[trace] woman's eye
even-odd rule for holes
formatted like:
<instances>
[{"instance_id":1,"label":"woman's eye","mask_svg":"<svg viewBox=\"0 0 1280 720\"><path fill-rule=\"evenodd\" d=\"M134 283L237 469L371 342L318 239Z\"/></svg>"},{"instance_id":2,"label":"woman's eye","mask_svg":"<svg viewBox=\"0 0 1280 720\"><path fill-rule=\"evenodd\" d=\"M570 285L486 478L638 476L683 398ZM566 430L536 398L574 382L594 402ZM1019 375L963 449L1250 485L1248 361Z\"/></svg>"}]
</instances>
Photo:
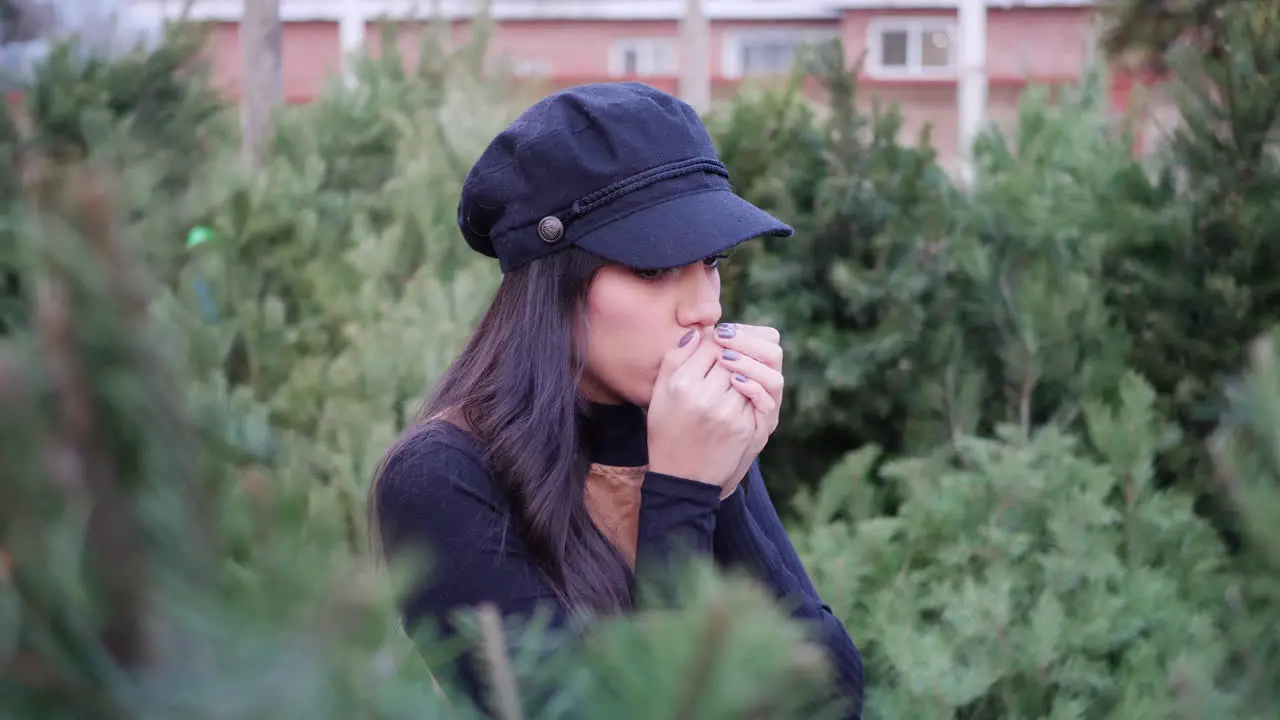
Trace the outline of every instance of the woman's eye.
<instances>
[{"instance_id":1,"label":"woman's eye","mask_svg":"<svg viewBox=\"0 0 1280 720\"><path fill-rule=\"evenodd\" d=\"M647 281L658 282L677 270L672 269L636 269L632 271L635 277ZM702 262L707 269L716 269L722 260L727 258L728 254L721 254L704 258Z\"/></svg>"}]
</instances>

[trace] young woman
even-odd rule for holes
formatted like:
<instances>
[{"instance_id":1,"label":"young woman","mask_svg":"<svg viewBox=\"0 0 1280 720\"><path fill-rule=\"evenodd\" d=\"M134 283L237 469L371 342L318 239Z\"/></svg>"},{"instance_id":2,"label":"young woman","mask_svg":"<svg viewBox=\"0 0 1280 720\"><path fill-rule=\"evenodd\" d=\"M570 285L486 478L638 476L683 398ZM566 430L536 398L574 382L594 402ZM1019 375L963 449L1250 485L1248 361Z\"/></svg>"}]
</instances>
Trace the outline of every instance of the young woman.
<instances>
[{"instance_id":1,"label":"young woman","mask_svg":"<svg viewBox=\"0 0 1280 720\"><path fill-rule=\"evenodd\" d=\"M783 384L780 334L771 328L721 324L719 260L736 245L761 235L790 236L792 229L736 195L698 115L685 102L641 84L611 83L571 88L538 102L491 142L464 182L457 218L471 248L497 259L504 276L495 297L461 354L445 374L416 422L388 452L371 491L372 516L387 554L411 548L428 554L431 571L404 599L401 613L410 633L425 621L448 636L450 612L488 602L509 616L526 616L547 607L558 625L577 615L625 612L630 608L636 575L655 576L670 568L674 552L693 553L754 574L810 624L827 649L842 689L861 706L861 657L844 628L819 599L784 530L754 461L778 423ZM475 700L481 692L474 669L464 662L456 675Z\"/></svg>"}]
</instances>

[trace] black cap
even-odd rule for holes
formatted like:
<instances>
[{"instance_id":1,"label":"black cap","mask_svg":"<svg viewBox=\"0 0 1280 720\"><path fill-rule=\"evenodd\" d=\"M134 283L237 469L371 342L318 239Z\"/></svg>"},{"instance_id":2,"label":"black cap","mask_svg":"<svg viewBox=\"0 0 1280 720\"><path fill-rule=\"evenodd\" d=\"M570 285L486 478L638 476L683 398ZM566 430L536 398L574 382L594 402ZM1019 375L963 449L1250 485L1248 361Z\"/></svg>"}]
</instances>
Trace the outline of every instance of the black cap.
<instances>
[{"instance_id":1,"label":"black cap","mask_svg":"<svg viewBox=\"0 0 1280 720\"><path fill-rule=\"evenodd\" d=\"M760 236L790 237L793 229L735 194L697 111L679 99L640 82L586 84L557 92L533 105L489 144L464 181L457 218L467 243L478 252L498 259L503 273L572 244L604 258L636 269L665 269L693 263Z\"/></svg>"}]
</instances>

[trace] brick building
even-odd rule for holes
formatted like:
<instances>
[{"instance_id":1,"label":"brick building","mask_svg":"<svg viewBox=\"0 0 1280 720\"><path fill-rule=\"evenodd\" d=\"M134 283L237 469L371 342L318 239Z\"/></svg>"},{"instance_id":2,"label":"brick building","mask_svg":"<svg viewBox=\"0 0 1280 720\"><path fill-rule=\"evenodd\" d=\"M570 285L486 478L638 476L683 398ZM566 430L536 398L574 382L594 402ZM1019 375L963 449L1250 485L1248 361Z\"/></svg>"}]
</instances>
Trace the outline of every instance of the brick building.
<instances>
[{"instance_id":1,"label":"brick building","mask_svg":"<svg viewBox=\"0 0 1280 720\"><path fill-rule=\"evenodd\" d=\"M933 141L945 163L954 161L958 142L959 25L956 0L702 0L708 23L707 60L712 99L731 96L741 82L786 72L798 48L811 41L840 37L852 62L866 52L860 79L865 99L900 105L909 135L932 123ZM679 93L682 46L679 27L686 0L491 0L491 16L495 22L490 49L519 73L553 86L634 78ZM1017 97L1029 83L1062 83L1077 80L1095 51L1098 29L1093 0L986 0L986 102L982 119L1007 124L1016 114ZM342 71L344 53L378 49L380 18L400 23L403 48L412 55L431 16L447 18L455 38L463 38L479 3L474 0L282 0L283 68L286 99L303 103L318 94L327 75ZM242 74L237 28L243 0L193 0L191 15L214 24L213 53L217 80L234 96ZM131 0L131 7L146 14L182 4L173 0ZM1112 100L1119 109L1127 104L1129 80L1115 79Z\"/></svg>"}]
</instances>

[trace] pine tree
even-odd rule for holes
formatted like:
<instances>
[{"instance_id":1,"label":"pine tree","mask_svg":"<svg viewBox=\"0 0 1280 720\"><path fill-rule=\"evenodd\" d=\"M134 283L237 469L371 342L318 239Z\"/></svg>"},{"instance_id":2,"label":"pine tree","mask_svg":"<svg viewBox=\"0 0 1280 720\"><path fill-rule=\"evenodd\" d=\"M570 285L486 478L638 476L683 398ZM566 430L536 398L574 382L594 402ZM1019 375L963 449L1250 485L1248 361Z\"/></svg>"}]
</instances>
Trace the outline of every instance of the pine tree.
<instances>
[{"instance_id":1,"label":"pine tree","mask_svg":"<svg viewBox=\"0 0 1280 720\"><path fill-rule=\"evenodd\" d=\"M1167 60L1169 53L1178 48L1191 47L1196 54L1219 60L1224 58L1228 50L1224 30L1241 15L1263 21L1276 12L1275 4L1265 0L1185 0L1176 4L1155 0L1124 0L1102 6L1100 10L1106 21L1104 45L1109 54L1125 63L1149 72L1160 74L1170 70Z\"/></svg>"},{"instance_id":2,"label":"pine tree","mask_svg":"<svg viewBox=\"0 0 1280 720\"><path fill-rule=\"evenodd\" d=\"M762 459L772 488L783 498L797 485L815 481L844 448L868 442L899 449L906 415L905 404L916 378L910 355L926 332L927 307L944 274L935 257L948 232L948 218L958 199L935 160L927 133L913 146L900 136L902 118L895 108L867 113L840 43L820 46L799 63L787 87L750 92L707 120L739 193L794 225L796 236L782 240L762 239L737 250L723 271L725 318L780 327L787 355L788 395L780 428ZM822 104L810 101L801 90L810 81L819 84Z\"/></svg>"},{"instance_id":3,"label":"pine tree","mask_svg":"<svg viewBox=\"0 0 1280 720\"><path fill-rule=\"evenodd\" d=\"M818 586L863 645L869 678L867 716L884 718L1167 717L1264 718L1278 667L1272 653L1276 604L1272 567L1244 567L1230 556L1211 525L1195 513L1190 492L1160 489L1155 482L1155 457L1177 437L1176 428L1159 419L1153 389L1136 375L1127 375L1113 393L1116 401L1087 400L1082 408L1088 436L1078 437L1051 423L1029 434L1017 424L1004 425L991 437L962 436L947 450L890 459L878 472L893 485L883 490L868 482L879 449L867 447L846 457L815 491L800 494L795 538ZM896 515L879 515L876 493L890 492L902 499ZM1263 633L1267 649L1253 647L1248 632ZM1274 495L1274 478L1259 477ZM1248 597L1249 614L1242 614L1241 597Z\"/></svg>"},{"instance_id":4,"label":"pine tree","mask_svg":"<svg viewBox=\"0 0 1280 720\"><path fill-rule=\"evenodd\" d=\"M1132 140L1111 114L1103 74L1092 71L1077 88L1028 90L1013 130L986 129L974 147L978 175L971 191L952 187L933 157L927 134L914 146L901 136L897 109L861 108L854 79L837 44L800 69L791 88L748 97L712 119L716 137L740 191L796 225L796 237L753 244L730 261L725 269L726 314L783 328L789 383L787 415L763 456L772 483L812 484L848 448L873 443L892 455L924 451L963 435L984 434L1010 421L1030 428L1052 417L1078 419L1083 399L1114 383L1125 369L1126 331L1107 302L1106 269L1116 220L1132 213L1133 187L1146 188L1144 168L1127 153ZM804 101L798 90L806 71L826 90L820 111Z\"/></svg>"},{"instance_id":5,"label":"pine tree","mask_svg":"<svg viewBox=\"0 0 1280 720\"><path fill-rule=\"evenodd\" d=\"M1184 410L1205 381L1239 372L1243 344L1266 324L1263 235L1272 158L1267 149L1271 58L1250 60L1252 41L1239 43L1231 82L1207 81L1227 63L1211 54L1182 59L1201 68L1185 76L1184 108L1234 106L1242 119L1220 112L1213 123L1192 121L1153 173L1129 153L1133 141L1107 109L1104 78L1096 73L1054 99L1037 89L1025 96L1015 131L983 133L975 150L979 175L970 194L952 199L928 284L901 316L920 318L892 365L862 375L830 416L845 418L887 392L897 410L878 431L891 440L878 447L872 433L785 437L790 454L810 453L826 440L847 452L818 486L800 491L793 531L817 585L867 651L869 717L1267 717L1273 710L1275 588L1267 538L1249 504L1266 511L1274 482L1261 445L1267 399L1254 404L1250 423L1224 429L1217 476L1235 478L1223 512L1245 512L1244 555L1226 548L1213 524L1195 512L1197 493L1156 479L1172 455L1204 452L1199 443L1217 424L1225 400L1204 406L1191 424ZM822 204L796 205L794 197L816 198L820 174L790 185L808 167L840 172L824 162L836 155L816 113L775 93L731 112L720 135L753 197L801 225L859 207L853 193L822 197ZM793 279L830 276L837 264L802 241L795 257L761 252L733 279L748 289L737 302L815 342L788 345L788 365L832 338L879 347L863 330L807 324L808 286ZM1214 257L1169 248L1202 244L1212 226L1187 223L1190 216L1217 217L1253 250ZM1216 362L1187 366L1169 347L1199 342L1209 337ZM831 375L789 372L810 393L827 393ZM910 289L921 274L884 274L860 286L880 287L887 277ZM1246 70L1263 69L1246 97L1230 98ZM1192 301L1194 277L1214 295L1193 309L1172 300ZM744 150L784 147L786 163ZM915 236L898 224L891 239L910 249ZM1222 131L1253 132L1224 149ZM1229 264L1235 269L1208 283L1204 272ZM1257 374L1245 387L1268 398ZM1217 316L1212 327L1200 329L1191 318ZM770 293L763 277L790 278ZM1224 182L1224 173L1244 167L1246 175ZM1245 196L1222 195L1228 188L1251 189Z\"/></svg>"},{"instance_id":6,"label":"pine tree","mask_svg":"<svg viewBox=\"0 0 1280 720\"><path fill-rule=\"evenodd\" d=\"M1119 243L1108 256L1108 300L1134 339L1131 365L1149 379L1186 433L1187 442L1172 451L1162 464L1169 479L1191 484L1212 499L1212 464L1202 445L1225 406L1222 381L1245 362L1248 344L1280 314L1280 284L1271 270L1280 260L1280 248L1273 240L1280 213L1274 199L1280 191L1280 169L1274 150L1280 119L1280 18L1274 3L1239 2L1217 5L1209 21L1166 49L1157 43L1158 61L1170 69L1164 90L1175 100L1181 118L1163 137L1163 149L1155 161L1155 180L1129 187L1129 212L1112 217ZM1151 33L1139 22L1132 34L1139 37Z\"/></svg>"},{"instance_id":7,"label":"pine tree","mask_svg":"<svg viewBox=\"0 0 1280 720\"><path fill-rule=\"evenodd\" d=\"M1225 593L1228 637L1233 649L1226 681L1240 697L1240 716L1267 717L1280 703L1280 631L1274 622L1280 612L1280 536L1275 519L1280 511L1280 444L1274 431L1280 424L1280 329L1273 329L1251 345L1249 373L1228 385L1229 410L1207 444L1215 467L1216 490L1224 497L1223 505L1238 515L1242 539L1234 560L1241 574Z\"/></svg>"},{"instance_id":8,"label":"pine tree","mask_svg":"<svg viewBox=\"0 0 1280 720\"><path fill-rule=\"evenodd\" d=\"M139 191L121 202L131 203L122 219L138 227L149 221L144 209L182 201L205 175L192 167L209 162L217 144L229 137L225 104L207 81L207 71L200 56L205 35L193 26L174 26L155 47L99 49L73 38L46 37L47 55L30 66L0 118L0 157L8 161L0 177L0 213L16 206L22 155L32 153L62 162L92 159L125 168L138 167L141 178L123 177ZM0 315L0 335L26 320L26 312L19 300L21 279L13 269L17 260L10 255L18 245L13 220L0 214ZM168 274L179 261L181 235L141 249Z\"/></svg>"},{"instance_id":9,"label":"pine tree","mask_svg":"<svg viewBox=\"0 0 1280 720\"><path fill-rule=\"evenodd\" d=\"M1127 185L1146 181L1141 166L1125 152L1131 141L1110 113L1103 74L1092 71L1078 87L1059 88L1054 99L1046 88L1030 88L1022 98L1014 129L1006 131L989 126L974 145L975 181L964 202L953 207L953 231L938 257L946 269L945 283L929 305L929 332L916 349L909 432L916 440L911 449L926 448L964 436L988 434L1001 425L1012 424L1029 430L1053 419L1070 426L1082 414L1082 403L1112 389L1125 371L1127 335L1106 301L1106 259L1117 241L1110 230L1115 218L1129 211Z\"/></svg>"}]
</instances>

